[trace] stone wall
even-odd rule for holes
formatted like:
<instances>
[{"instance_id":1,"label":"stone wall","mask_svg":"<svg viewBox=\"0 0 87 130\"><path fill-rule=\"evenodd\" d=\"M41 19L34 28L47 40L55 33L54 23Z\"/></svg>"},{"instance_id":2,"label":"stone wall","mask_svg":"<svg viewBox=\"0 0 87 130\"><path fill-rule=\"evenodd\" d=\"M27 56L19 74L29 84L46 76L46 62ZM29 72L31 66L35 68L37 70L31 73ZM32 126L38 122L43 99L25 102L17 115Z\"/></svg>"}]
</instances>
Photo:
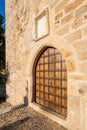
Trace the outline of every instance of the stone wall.
<instances>
[{"instance_id":1,"label":"stone wall","mask_svg":"<svg viewBox=\"0 0 87 130\"><path fill-rule=\"evenodd\" d=\"M50 118L56 121L70 130L86 130L87 128L87 100L86 102L87 96L87 1L85 0L29 0L6 0L6 18L7 16L6 23L6 55L7 65L9 73L9 76L7 86L7 96L8 94L7 102L11 103L13 105L18 105L23 103L24 101L24 97L28 95L28 99L29 105L30 106L42 113L46 115ZM32 102L32 98L33 92L32 94L33 86L33 66L37 55L40 51L43 48L47 46L52 46L60 50L66 61L68 73L68 108L68 112L66 120L60 118L50 113L43 110L37 106L33 103ZM49 14L49 35L37 41L35 41L35 19L45 8L48 8Z\"/></svg>"}]
</instances>

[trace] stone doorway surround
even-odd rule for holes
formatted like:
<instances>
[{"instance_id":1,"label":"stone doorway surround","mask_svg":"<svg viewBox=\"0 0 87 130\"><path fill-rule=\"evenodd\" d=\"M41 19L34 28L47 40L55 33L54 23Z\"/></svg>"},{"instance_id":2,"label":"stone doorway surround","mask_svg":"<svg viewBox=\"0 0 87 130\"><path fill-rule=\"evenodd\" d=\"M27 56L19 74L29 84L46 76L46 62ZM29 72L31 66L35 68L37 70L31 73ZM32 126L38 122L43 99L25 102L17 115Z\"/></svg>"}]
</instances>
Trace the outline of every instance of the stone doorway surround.
<instances>
[{"instance_id":1,"label":"stone doorway surround","mask_svg":"<svg viewBox=\"0 0 87 130\"><path fill-rule=\"evenodd\" d=\"M59 123L65 127L70 129L71 130L73 125L75 130L76 130L79 125L80 121L80 116L81 111L80 108L81 94L79 90L80 89L78 85L78 78L80 77L82 80L84 76L79 72L80 73L76 73L79 71L78 64L78 58L72 45L68 44L67 44L57 36L55 35L54 37L50 36L43 41L36 43L39 44L32 48L32 49L29 56L29 63L27 60L27 74L29 78L28 77L29 89L28 87L29 91L28 99L29 101L29 106L33 108L41 113L42 113L50 118L55 121ZM50 46L57 48L60 52L61 52L65 59L67 66L67 76L68 82L67 80L68 87L67 85L68 96L67 103L68 101L67 110L68 108L67 114L67 118L65 119L59 117L54 115L53 114L46 111L42 109L35 104L33 102L33 70L33 66L37 56L40 51L45 47L49 47Z\"/></svg>"}]
</instances>

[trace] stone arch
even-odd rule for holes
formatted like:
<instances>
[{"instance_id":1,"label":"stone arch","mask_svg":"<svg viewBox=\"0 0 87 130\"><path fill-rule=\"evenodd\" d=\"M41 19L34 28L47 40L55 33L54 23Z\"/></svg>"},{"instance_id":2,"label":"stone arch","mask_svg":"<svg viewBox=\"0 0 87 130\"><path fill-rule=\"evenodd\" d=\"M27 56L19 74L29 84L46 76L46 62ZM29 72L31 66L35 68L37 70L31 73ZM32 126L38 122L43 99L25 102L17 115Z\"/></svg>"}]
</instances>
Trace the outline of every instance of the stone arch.
<instances>
[{"instance_id":1,"label":"stone arch","mask_svg":"<svg viewBox=\"0 0 87 130\"><path fill-rule=\"evenodd\" d=\"M32 92L33 78L32 69L33 71L33 66L37 56L40 52L40 51L49 46L53 47L59 50L62 54L66 62L67 66L67 76L70 72L74 72L75 70L75 66L76 64L72 62L75 62L71 60L71 59L73 55L73 59L77 57L76 56L74 52L74 50L72 46L73 45L67 44L66 44L64 40L61 40L58 36L54 36L54 37L49 36L49 38L44 40L45 41L38 41L38 43L36 43L34 47L30 50L28 57L29 60L27 62L27 72L26 72L29 77L28 79L29 81L29 100L31 104L32 100ZM68 78L69 80L69 77Z\"/></svg>"}]
</instances>

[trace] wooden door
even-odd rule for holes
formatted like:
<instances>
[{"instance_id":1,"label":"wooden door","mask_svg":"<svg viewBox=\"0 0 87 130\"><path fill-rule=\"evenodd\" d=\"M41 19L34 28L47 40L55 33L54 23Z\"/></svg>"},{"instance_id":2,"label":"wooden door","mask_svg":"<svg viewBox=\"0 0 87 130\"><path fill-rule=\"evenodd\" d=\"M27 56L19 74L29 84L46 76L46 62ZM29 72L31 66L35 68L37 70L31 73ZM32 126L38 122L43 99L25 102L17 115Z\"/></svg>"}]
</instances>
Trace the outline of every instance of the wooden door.
<instances>
[{"instance_id":1,"label":"wooden door","mask_svg":"<svg viewBox=\"0 0 87 130\"><path fill-rule=\"evenodd\" d=\"M42 52L37 61L36 67L35 70L35 102L39 104L40 105L44 106L44 107L53 111L57 113L59 113L66 116L67 114L67 72L65 60L63 59L62 55L57 49L50 47L48 48L47 48Z\"/></svg>"}]
</instances>

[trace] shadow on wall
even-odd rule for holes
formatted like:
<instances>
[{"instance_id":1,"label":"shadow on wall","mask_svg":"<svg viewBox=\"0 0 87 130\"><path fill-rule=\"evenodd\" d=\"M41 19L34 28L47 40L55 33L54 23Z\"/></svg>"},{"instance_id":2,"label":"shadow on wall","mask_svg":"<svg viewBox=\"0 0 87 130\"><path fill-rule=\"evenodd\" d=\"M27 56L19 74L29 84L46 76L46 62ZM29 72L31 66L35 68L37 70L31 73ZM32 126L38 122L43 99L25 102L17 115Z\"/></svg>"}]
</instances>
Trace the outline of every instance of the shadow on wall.
<instances>
[{"instance_id":1,"label":"shadow on wall","mask_svg":"<svg viewBox=\"0 0 87 130\"><path fill-rule=\"evenodd\" d=\"M27 106L28 106L28 81L27 81L26 94L26 96L24 98L24 105Z\"/></svg>"},{"instance_id":2,"label":"shadow on wall","mask_svg":"<svg viewBox=\"0 0 87 130\"><path fill-rule=\"evenodd\" d=\"M28 97L26 95L24 98L24 105L27 106L28 106Z\"/></svg>"},{"instance_id":3,"label":"shadow on wall","mask_svg":"<svg viewBox=\"0 0 87 130\"><path fill-rule=\"evenodd\" d=\"M7 100L5 99L9 97L6 95L6 84L8 81L10 73L7 68L6 70L0 71L0 103L2 103L6 101Z\"/></svg>"},{"instance_id":4,"label":"shadow on wall","mask_svg":"<svg viewBox=\"0 0 87 130\"><path fill-rule=\"evenodd\" d=\"M10 72L7 66L7 69L5 70L6 71L1 73L0 71L0 103L1 103L5 102L8 97L8 95L6 93L6 83L10 84L9 83L9 80ZM24 106L28 106L28 82L27 80L26 94L24 98L24 104L22 104L22 108ZM21 107L21 105L17 106L20 107Z\"/></svg>"}]
</instances>

